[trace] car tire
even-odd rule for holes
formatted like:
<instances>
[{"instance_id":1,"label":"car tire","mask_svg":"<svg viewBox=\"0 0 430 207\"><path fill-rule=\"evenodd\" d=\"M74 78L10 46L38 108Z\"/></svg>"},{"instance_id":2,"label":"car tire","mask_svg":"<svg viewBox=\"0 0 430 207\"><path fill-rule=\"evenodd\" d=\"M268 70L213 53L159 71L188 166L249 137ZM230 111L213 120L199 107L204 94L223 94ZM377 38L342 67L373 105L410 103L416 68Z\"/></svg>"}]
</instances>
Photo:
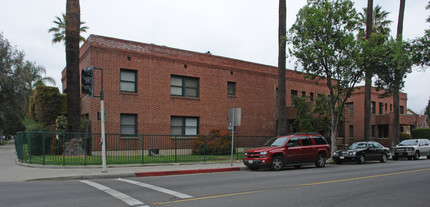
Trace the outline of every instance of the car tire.
<instances>
[{"instance_id":1,"label":"car tire","mask_svg":"<svg viewBox=\"0 0 430 207\"><path fill-rule=\"evenodd\" d=\"M365 162L365 158L364 154L361 154L357 161L359 165L360 164L364 164Z\"/></svg>"},{"instance_id":2,"label":"car tire","mask_svg":"<svg viewBox=\"0 0 430 207\"><path fill-rule=\"evenodd\" d=\"M326 156L324 154L320 153L319 155L318 153L317 159L315 163L316 167L321 168L325 166L326 164Z\"/></svg>"},{"instance_id":3,"label":"car tire","mask_svg":"<svg viewBox=\"0 0 430 207\"><path fill-rule=\"evenodd\" d=\"M284 162L283 158L279 156L276 156L272 158L271 169L275 171L279 171L279 170L283 169L284 165L285 165Z\"/></svg>"},{"instance_id":4,"label":"car tire","mask_svg":"<svg viewBox=\"0 0 430 207\"><path fill-rule=\"evenodd\" d=\"M382 157L380 161L382 163L386 163L387 161L387 155L386 154L382 154Z\"/></svg>"},{"instance_id":5,"label":"car tire","mask_svg":"<svg viewBox=\"0 0 430 207\"><path fill-rule=\"evenodd\" d=\"M420 152L418 151L416 152L415 153L415 154L413 158L415 160L419 160L420 156Z\"/></svg>"},{"instance_id":6,"label":"car tire","mask_svg":"<svg viewBox=\"0 0 430 207\"><path fill-rule=\"evenodd\" d=\"M252 171L256 171L260 169L260 167L252 166L248 166L248 169Z\"/></svg>"},{"instance_id":7,"label":"car tire","mask_svg":"<svg viewBox=\"0 0 430 207\"><path fill-rule=\"evenodd\" d=\"M339 160L335 160L335 163L338 164L343 164L343 161Z\"/></svg>"},{"instance_id":8,"label":"car tire","mask_svg":"<svg viewBox=\"0 0 430 207\"><path fill-rule=\"evenodd\" d=\"M398 160L400 158L397 156L393 156L392 159L394 160Z\"/></svg>"},{"instance_id":9,"label":"car tire","mask_svg":"<svg viewBox=\"0 0 430 207\"><path fill-rule=\"evenodd\" d=\"M430 155L427 155L427 159L430 159Z\"/></svg>"}]
</instances>

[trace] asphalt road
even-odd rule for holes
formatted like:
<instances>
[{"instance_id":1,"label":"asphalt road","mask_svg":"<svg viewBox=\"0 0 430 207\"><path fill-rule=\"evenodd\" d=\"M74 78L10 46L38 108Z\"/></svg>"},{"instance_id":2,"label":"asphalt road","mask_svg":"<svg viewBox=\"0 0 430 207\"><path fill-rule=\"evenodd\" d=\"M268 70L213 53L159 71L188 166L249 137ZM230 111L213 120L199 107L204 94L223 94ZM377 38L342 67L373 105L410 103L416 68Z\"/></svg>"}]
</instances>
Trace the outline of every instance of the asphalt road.
<instances>
[{"instance_id":1,"label":"asphalt road","mask_svg":"<svg viewBox=\"0 0 430 207\"><path fill-rule=\"evenodd\" d=\"M0 206L113 206L206 206L334 206L430 206L430 160L423 159L416 161L388 161L387 163L369 162L363 165L354 164L328 165L324 168L304 167L300 169L288 168L284 170L275 172L266 170L186 175L124 179L105 179L86 181L44 181L9 183L0 183Z\"/></svg>"}]
</instances>

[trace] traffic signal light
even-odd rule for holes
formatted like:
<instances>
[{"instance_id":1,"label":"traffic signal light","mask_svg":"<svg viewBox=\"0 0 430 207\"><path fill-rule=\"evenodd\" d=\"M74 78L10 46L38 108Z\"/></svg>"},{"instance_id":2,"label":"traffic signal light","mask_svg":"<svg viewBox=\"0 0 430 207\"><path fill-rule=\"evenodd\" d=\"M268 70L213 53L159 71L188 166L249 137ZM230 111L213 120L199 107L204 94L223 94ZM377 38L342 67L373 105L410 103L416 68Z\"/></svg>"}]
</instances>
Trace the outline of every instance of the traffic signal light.
<instances>
[{"instance_id":1,"label":"traffic signal light","mask_svg":"<svg viewBox=\"0 0 430 207\"><path fill-rule=\"evenodd\" d=\"M90 98L91 97L92 97L94 93L94 72L93 67L89 67L86 69L82 69L81 76L82 94L88 94Z\"/></svg>"}]
</instances>

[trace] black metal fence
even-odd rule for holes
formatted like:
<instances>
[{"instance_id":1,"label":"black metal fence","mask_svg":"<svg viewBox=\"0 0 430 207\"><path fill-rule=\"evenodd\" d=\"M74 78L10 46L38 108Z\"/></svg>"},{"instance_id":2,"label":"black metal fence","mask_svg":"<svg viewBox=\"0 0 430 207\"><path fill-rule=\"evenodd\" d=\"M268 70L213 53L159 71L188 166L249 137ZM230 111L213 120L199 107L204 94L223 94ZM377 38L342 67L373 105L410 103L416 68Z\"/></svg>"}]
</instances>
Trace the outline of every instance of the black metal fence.
<instances>
[{"instance_id":1,"label":"black metal fence","mask_svg":"<svg viewBox=\"0 0 430 207\"><path fill-rule=\"evenodd\" d=\"M231 136L206 136L202 135L196 136L149 135L142 135L124 136L117 134L106 134L106 156L108 165L121 164L139 164L162 163L198 162L217 161L226 161L231 159ZM17 134L15 142L17 155L19 161L24 163L48 165L101 165L102 161L102 153L101 138L100 134L94 133L66 133L44 132L22 132ZM263 136L234 136L234 150L233 148L234 159L239 160L243 158L244 152L248 149L262 146L271 137Z\"/></svg>"}]
</instances>

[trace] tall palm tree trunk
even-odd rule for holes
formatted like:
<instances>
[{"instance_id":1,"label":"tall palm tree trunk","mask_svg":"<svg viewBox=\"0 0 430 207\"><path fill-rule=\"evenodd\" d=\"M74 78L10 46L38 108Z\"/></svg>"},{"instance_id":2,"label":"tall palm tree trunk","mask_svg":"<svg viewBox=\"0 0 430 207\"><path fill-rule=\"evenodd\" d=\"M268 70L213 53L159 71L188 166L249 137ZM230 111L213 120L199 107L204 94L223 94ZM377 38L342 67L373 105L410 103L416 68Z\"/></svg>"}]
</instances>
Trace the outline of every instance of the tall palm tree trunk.
<instances>
[{"instance_id":1,"label":"tall palm tree trunk","mask_svg":"<svg viewBox=\"0 0 430 207\"><path fill-rule=\"evenodd\" d=\"M396 74L394 75L395 81L396 87L395 87L393 95L393 106L394 112L393 127L392 131L393 133L392 137L393 146L399 143L400 141L400 113L399 98L400 82L402 77L398 77L400 76ZM405 5L405 0L400 0L400 4L398 20L397 33L397 41L402 40L403 26L404 15Z\"/></svg>"},{"instance_id":2,"label":"tall palm tree trunk","mask_svg":"<svg viewBox=\"0 0 430 207\"><path fill-rule=\"evenodd\" d=\"M369 141L371 137L371 122L372 118L371 103L371 96L372 76L373 76L371 68L372 66L368 66L367 68L366 66L365 77L365 107L364 132L364 139L365 141ZM372 33L372 29L373 25L372 21L373 19L372 15L373 9L373 0L368 0L366 19L366 39L369 39Z\"/></svg>"},{"instance_id":3,"label":"tall palm tree trunk","mask_svg":"<svg viewBox=\"0 0 430 207\"><path fill-rule=\"evenodd\" d=\"M286 38L286 0L279 0L279 18L278 41L279 46L278 51L278 96L277 117L278 121L277 134L278 136L285 135L288 129L287 125L286 102Z\"/></svg>"},{"instance_id":4,"label":"tall palm tree trunk","mask_svg":"<svg viewBox=\"0 0 430 207\"><path fill-rule=\"evenodd\" d=\"M79 0L67 0L66 7L66 73L67 81L66 85L67 101L67 106L68 116L67 114L68 131L73 132L80 132L80 85L79 78L79 52L80 30L80 7Z\"/></svg>"}]
</instances>

